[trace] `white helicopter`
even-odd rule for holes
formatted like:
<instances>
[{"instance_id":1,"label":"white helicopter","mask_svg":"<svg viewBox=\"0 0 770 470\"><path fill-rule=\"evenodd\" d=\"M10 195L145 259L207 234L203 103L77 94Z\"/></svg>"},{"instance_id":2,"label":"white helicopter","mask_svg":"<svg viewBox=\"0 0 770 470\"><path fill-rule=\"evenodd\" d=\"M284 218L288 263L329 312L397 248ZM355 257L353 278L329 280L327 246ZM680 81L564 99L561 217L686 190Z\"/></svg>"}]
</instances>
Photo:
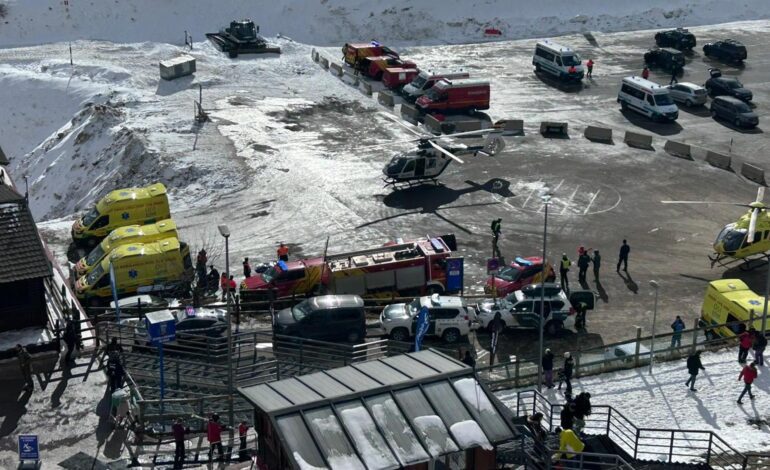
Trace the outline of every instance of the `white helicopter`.
<instances>
[{"instance_id":1,"label":"white helicopter","mask_svg":"<svg viewBox=\"0 0 770 470\"><path fill-rule=\"evenodd\" d=\"M453 160L459 163L465 163L455 154L480 154L488 156L496 154L505 147L504 141L500 136L501 131L495 128L452 134L445 136L451 138L463 136L480 136L487 135L484 144L476 146L470 146L455 143L440 137L417 131L393 119L418 137L407 142L417 142L417 148L412 150L400 153L392 157L382 170L386 186L394 186L402 184L410 185L424 181L432 181L437 184L437 179Z\"/></svg>"}]
</instances>

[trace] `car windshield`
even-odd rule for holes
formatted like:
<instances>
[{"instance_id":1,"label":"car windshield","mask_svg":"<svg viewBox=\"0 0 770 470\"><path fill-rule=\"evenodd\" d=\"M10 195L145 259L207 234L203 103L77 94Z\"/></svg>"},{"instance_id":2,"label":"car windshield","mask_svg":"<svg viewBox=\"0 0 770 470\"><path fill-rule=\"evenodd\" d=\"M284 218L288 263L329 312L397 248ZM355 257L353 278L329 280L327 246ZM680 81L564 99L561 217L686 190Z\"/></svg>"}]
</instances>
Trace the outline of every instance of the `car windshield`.
<instances>
[{"instance_id":1,"label":"car windshield","mask_svg":"<svg viewBox=\"0 0 770 470\"><path fill-rule=\"evenodd\" d=\"M728 88L732 89L736 89L743 88L742 84L737 79L733 79L731 80L725 80L725 84Z\"/></svg>"},{"instance_id":2,"label":"car windshield","mask_svg":"<svg viewBox=\"0 0 770 470\"><path fill-rule=\"evenodd\" d=\"M304 300L290 309L293 317L296 321L300 321L305 317L311 312L311 307L308 301Z\"/></svg>"},{"instance_id":3,"label":"car windshield","mask_svg":"<svg viewBox=\"0 0 770 470\"><path fill-rule=\"evenodd\" d=\"M707 91L704 89L696 89L695 88L694 93L696 96L702 96L707 94Z\"/></svg>"},{"instance_id":4,"label":"car windshield","mask_svg":"<svg viewBox=\"0 0 770 470\"><path fill-rule=\"evenodd\" d=\"M260 275L265 283L270 283L279 276L281 271L279 267L274 266L269 268Z\"/></svg>"},{"instance_id":5,"label":"car windshield","mask_svg":"<svg viewBox=\"0 0 770 470\"><path fill-rule=\"evenodd\" d=\"M427 78L419 75L415 77L411 83L412 86L419 90L420 89L424 86L427 81Z\"/></svg>"},{"instance_id":6,"label":"car windshield","mask_svg":"<svg viewBox=\"0 0 770 470\"><path fill-rule=\"evenodd\" d=\"M516 281L520 276L522 272L518 269L514 268L510 266L507 266L500 269L496 276L501 279L508 282L512 282Z\"/></svg>"},{"instance_id":7,"label":"car windshield","mask_svg":"<svg viewBox=\"0 0 770 470\"><path fill-rule=\"evenodd\" d=\"M741 102L739 103L735 103L735 107L738 112L741 113L752 113L752 109L745 103Z\"/></svg>"},{"instance_id":8,"label":"car windshield","mask_svg":"<svg viewBox=\"0 0 770 470\"><path fill-rule=\"evenodd\" d=\"M83 226L88 227L97 219L100 215L96 207L93 207L87 214L83 216L82 222Z\"/></svg>"},{"instance_id":9,"label":"car windshield","mask_svg":"<svg viewBox=\"0 0 770 470\"><path fill-rule=\"evenodd\" d=\"M104 270L100 264L92 272L88 274L87 279L86 277L87 284L92 286L98 282L101 278L104 273Z\"/></svg>"},{"instance_id":10,"label":"car windshield","mask_svg":"<svg viewBox=\"0 0 770 470\"><path fill-rule=\"evenodd\" d=\"M564 66L576 66L581 65L581 59L579 55L577 54L573 54L575 55L568 55L562 56L562 62Z\"/></svg>"},{"instance_id":11,"label":"car windshield","mask_svg":"<svg viewBox=\"0 0 770 470\"><path fill-rule=\"evenodd\" d=\"M100 260L102 259L105 254L104 250L101 244L99 244L90 252L86 259L87 266L92 266L96 264Z\"/></svg>"},{"instance_id":12,"label":"car windshield","mask_svg":"<svg viewBox=\"0 0 770 470\"><path fill-rule=\"evenodd\" d=\"M655 99L656 105L661 106L665 106L674 104L672 99L669 94L656 94L658 95L654 95Z\"/></svg>"},{"instance_id":13,"label":"car windshield","mask_svg":"<svg viewBox=\"0 0 770 470\"><path fill-rule=\"evenodd\" d=\"M427 97L432 101L438 101L440 100L443 92L435 87L432 87L426 94Z\"/></svg>"}]
</instances>

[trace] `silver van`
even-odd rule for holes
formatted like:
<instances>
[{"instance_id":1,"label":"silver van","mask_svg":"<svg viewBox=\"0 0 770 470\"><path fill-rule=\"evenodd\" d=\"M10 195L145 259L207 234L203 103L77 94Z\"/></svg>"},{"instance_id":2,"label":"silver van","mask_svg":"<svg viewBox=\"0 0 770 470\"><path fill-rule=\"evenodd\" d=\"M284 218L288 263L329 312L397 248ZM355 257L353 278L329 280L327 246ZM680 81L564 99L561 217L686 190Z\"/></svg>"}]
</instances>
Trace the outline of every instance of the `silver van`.
<instances>
[{"instance_id":1,"label":"silver van","mask_svg":"<svg viewBox=\"0 0 770 470\"><path fill-rule=\"evenodd\" d=\"M452 80L457 79L465 79L470 78L470 74L465 71L439 71L423 70L408 84L403 87L402 94L406 100L413 102L426 93L436 83L444 79Z\"/></svg>"}]
</instances>

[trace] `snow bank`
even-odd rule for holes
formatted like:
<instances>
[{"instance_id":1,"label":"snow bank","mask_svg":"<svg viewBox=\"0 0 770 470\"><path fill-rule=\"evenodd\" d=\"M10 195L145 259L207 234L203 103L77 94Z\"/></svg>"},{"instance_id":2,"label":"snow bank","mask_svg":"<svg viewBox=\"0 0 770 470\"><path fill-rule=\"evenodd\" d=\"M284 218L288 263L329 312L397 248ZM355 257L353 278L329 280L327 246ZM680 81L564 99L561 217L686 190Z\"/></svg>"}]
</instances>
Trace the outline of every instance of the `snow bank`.
<instances>
[{"instance_id":1,"label":"snow bank","mask_svg":"<svg viewBox=\"0 0 770 470\"><path fill-rule=\"evenodd\" d=\"M313 44L336 45L348 41L376 39L395 44L416 44L458 43L483 40L485 28L499 28L507 39L537 37L590 30L617 31L663 27L690 26L731 21L767 18L770 13L770 3L765 0L746 0L725 6L724 0L584 0L579 2L563 0L543 0L536 2L524 0L445 0L439 4L428 0L290 0L256 3L251 0L226 0L215 2L208 0L117 0L108 2L43 0L32 1L8 0L8 17L0 25L0 47L82 39L100 39L118 42L152 41L182 43L185 29L198 41L204 40L204 32L214 32L234 18L252 17L266 35L283 34L300 41Z\"/></svg>"},{"instance_id":2,"label":"snow bank","mask_svg":"<svg viewBox=\"0 0 770 470\"><path fill-rule=\"evenodd\" d=\"M361 405L354 404L348 407L341 407L341 418L355 443L356 447L364 460L367 466L371 468L393 468L399 465L380 434L373 420L365 408Z\"/></svg>"},{"instance_id":3,"label":"snow bank","mask_svg":"<svg viewBox=\"0 0 770 470\"><path fill-rule=\"evenodd\" d=\"M452 434L462 449L467 449L479 446L486 450L492 450L493 448L480 427L474 420L467 420L465 421L458 422L449 427Z\"/></svg>"},{"instance_id":4,"label":"snow bank","mask_svg":"<svg viewBox=\"0 0 770 470\"><path fill-rule=\"evenodd\" d=\"M459 450L453 441L449 437L446 427L440 417L436 415L417 416L414 420L414 424L421 432L427 445L431 456L437 457L445 453L455 452Z\"/></svg>"}]
</instances>

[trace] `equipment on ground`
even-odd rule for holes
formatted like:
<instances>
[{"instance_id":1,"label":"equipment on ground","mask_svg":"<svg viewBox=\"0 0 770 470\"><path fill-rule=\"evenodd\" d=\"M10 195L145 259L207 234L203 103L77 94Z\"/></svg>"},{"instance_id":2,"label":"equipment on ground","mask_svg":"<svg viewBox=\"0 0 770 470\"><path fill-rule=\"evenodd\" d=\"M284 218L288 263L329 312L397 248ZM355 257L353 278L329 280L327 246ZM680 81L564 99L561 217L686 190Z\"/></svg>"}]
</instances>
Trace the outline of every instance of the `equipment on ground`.
<instances>
[{"instance_id":1,"label":"equipment on ground","mask_svg":"<svg viewBox=\"0 0 770 470\"><path fill-rule=\"evenodd\" d=\"M260 28L255 25L253 21L249 19L245 19L241 21L231 21L230 26L222 29L217 33L206 33L206 36L209 40L218 50L228 53L229 57L235 58L240 54L281 53L280 47L268 44L266 40L258 34Z\"/></svg>"},{"instance_id":2,"label":"equipment on ground","mask_svg":"<svg viewBox=\"0 0 770 470\"><path fill-rule=\"evenodd\" d=\"M749 211L742 216L735 222L725 225L718 235L713 246L715 253L709 257L712 267L716 264L725 267L735 262L742 261L741 269L746 270L752 269L751 261L757 259L770 258L767 252L770 250L770 216L763 201L764 195L764 187L759 187L757 191L757 199L749 204L730 202L694 201L660 201L665 204L710 204L731 205L749 208Z\"/></svg>"}]
</instances>

